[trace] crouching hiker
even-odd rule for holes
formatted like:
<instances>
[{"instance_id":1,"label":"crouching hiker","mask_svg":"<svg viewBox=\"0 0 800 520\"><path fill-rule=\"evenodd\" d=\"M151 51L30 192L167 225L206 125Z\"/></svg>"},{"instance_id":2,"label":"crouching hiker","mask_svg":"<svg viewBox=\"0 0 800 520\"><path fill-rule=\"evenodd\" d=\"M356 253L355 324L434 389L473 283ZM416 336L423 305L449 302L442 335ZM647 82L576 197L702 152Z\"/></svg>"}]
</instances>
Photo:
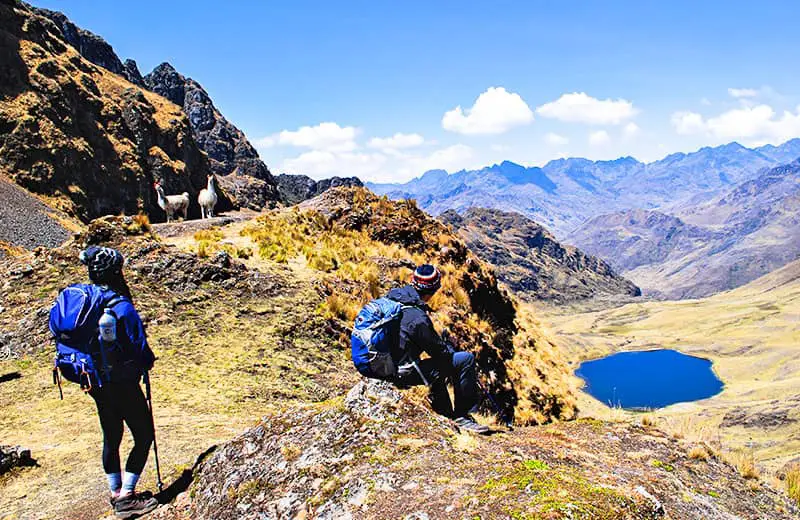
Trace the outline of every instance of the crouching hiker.
<instances>
[{"instance_id":1,"label":"crouching hiker","mask_svg":"<svg viewBox=\"0 0 800 520\"><path fill-rule=\"evenodd\" d=\"M353 360L361 375L387 380L401 388L425 384L430 389L429 397L432 409L440 414L453 419L459 428L476 433L485 434L491 433L489 428L476 422L472 416L479 403L479 396L474 355L468 352L457 352L436 333L428 313L432 309L426 304L441 286L441 273L436 267L426 264L416 268L410 285L390 290L386 297L371 301L359 314L356 320L352 340ZM452 385L455 401L451 402L447 387L448 382ZM419 359L424 351L430 357Z\"/></svg>"},{"instance_id":2,"label":"crouching hiker","mask_svg":"<svg viewBox=\"0 0 800 520\"><path fill-rule=\"evenodd\" d=\"M149 513L159 505L150 492L136 493L135 488L146 463L154 435L152 416L140 386L140 379L153 365L155 358L148 344L143 324L133 305L130 292L122 274L124 257L115 249L93 246L82 252L79 259L87 266L90 283L69 286L60 293L50 313L50 328L56 341L57 354L53 377L60 389L61 377L79 384L95 401L103 436L102 461L111 494L110 501L116 515L122 519ZM134 444L122 473L119 451L123 434L123 424L127 424L133 437Z\"/></svg>"}]
</instances>

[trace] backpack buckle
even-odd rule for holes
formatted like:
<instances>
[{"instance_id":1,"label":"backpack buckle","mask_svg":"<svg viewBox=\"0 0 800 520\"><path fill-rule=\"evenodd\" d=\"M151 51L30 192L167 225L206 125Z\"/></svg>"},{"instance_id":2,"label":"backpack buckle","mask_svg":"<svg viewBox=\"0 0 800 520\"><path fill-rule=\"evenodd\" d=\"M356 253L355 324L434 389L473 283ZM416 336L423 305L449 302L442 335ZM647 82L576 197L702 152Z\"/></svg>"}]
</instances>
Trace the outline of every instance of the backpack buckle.
<instances>
[{"instance_id":1,"label":"backpack buckle","mask_svg":"<svg viewBox=\"0 0 800 520\"><path fill-rule=\"evenodd\" d=\"M86 364L81 362L80 383L80 389L87 393L91 391L93 387L92 388L91 376L86 370Z\"/></svg>"}]
</instances>

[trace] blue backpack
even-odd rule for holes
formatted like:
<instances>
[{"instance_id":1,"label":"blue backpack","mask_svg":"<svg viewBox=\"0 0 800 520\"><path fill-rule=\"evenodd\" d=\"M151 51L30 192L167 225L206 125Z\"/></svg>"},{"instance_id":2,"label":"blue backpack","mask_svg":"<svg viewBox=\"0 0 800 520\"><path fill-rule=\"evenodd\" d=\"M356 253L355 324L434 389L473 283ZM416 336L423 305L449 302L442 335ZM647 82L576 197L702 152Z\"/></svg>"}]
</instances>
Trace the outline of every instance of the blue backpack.
<instances>
[{"instance_id":1,"label":"blue backpack","mask_svg":"<svg viewBox=\"0 0 800 520\"><path fill-rule=\"evenodd\" d=\"M387 298L379 298L369 302L357 315L351 337L351 354L354 365L361 374L371 378L386 379L395 375L396 368L390 352L391 346L397 342L398 331L397 324L405 307L399 303Z\"/></svg>"},{"instance_id":2,"label":"blue backpack","mask_svg":"<svg viewBox=\"0 0 800 520\"><path fill-rule=\"evenodd\" d=\"M113 313L113 307L126 299L111 291L94 285L84 284L72 285L61 291L51 309L49 319L49 327L56 343L56 355L53 373L54 382L60 384L59 373L66 380L80 384L82 390L89 392L93 387L103 387L103 373L106 366L106 354L103 343L100 339L98 323L107 308Z\"/></svg>"}]
</instances>

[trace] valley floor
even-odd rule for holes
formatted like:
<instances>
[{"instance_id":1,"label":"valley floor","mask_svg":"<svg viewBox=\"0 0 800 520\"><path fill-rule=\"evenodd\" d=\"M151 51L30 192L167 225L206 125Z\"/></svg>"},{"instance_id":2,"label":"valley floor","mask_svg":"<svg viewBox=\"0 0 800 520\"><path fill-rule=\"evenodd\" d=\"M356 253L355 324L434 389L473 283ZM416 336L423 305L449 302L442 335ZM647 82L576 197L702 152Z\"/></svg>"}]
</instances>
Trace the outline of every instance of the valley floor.
<instances>
[{"instance_id":1,"label":"valley floor","mask_svg":"<svg viewBox=\"0 0 800 520\"><path fill-rule=\"evenodd\" d=\"M692 403L677 404L651 413L666 425L691 436L718 441L729 449L742 448L753 452L756 459L764 468L778 472L800 456L800 304L800 263L796 262L738 289L699 300L633 303L604 310L588 309L579 305L558 308L538 305L533 310L547 329L558 338L576 369L579 362L622 351L668 348L713 360L713 368L725 385L723 391L712 398ZM581 407L585 414L600 416L611 414L624 415L621 410L612 410L583 393Z\"/></svg>"}]
</instances>

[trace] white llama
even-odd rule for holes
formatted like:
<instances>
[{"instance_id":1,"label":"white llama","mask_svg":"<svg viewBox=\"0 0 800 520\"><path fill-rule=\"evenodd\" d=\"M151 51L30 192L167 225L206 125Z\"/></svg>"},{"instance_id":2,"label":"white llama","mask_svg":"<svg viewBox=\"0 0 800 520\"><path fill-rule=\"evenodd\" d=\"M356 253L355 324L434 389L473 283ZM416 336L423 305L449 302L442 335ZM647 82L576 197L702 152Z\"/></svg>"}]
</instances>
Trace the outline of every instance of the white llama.
<instances>
[{"instance_id":1,"label":"white llama","mask_svg":"<svg viewBox=\"0 0 800 520\"><path fill-rule=\"evenodd\" d=\"M176 213L182 214L184 221L187 217L187 213L190 202L189 194L185 192L180 195L165 195L162 185L158 182L154 184L158 197L158 204L166 213L168 223L173 220Z\"/></svg>"},{"instance_id":2,"label":"white llama","mask_svg":"<svg viewBox=\"0 0 800 520\"><path fill-rule=\"evenodd\" d=\"M218 199L217 190L216 192L217 184L216 176L212 174L208 176L207 188L201 190L198 196L198 200L201 210L201 219L210 218L214 217L214 209Z\"/></svg>"}]
</instances>

